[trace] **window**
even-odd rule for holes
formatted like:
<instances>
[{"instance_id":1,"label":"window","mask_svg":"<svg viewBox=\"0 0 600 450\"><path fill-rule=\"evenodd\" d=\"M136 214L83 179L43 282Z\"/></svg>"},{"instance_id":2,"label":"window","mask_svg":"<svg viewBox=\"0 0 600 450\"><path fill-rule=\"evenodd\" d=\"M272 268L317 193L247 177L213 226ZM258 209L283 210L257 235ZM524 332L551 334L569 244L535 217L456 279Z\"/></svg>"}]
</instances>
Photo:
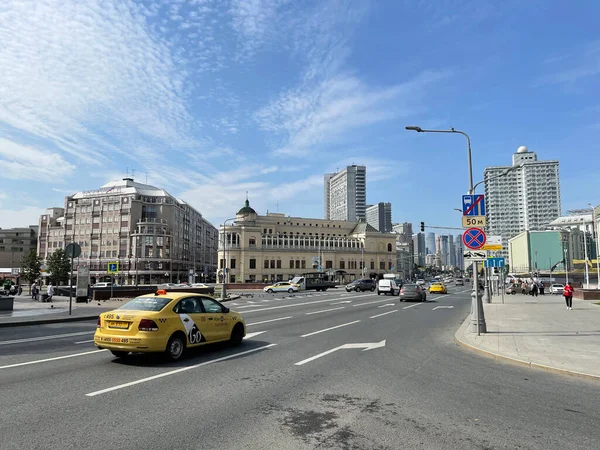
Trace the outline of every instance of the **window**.
<instances>
[{"instance_id":1,"label":"window","mask_svg":"<svg viewBox=\"0 0 600 450\"><path fill-rule=\"evenodd\" d=\"M202 297L200 300L203 306L206 313L222 313L223 311L222 306L218 303L211 299Z\"/></svg>"},{"instance_id":2,"label":"window","mask_svg":"<svg viewBox=\"0 0 600 450\"><path fill-rule=\"evenodd\" d=\"M306 268L306 260L301 260L301 268L304 269Z\"/></svg>"},{"instance_id":3,"label":"window","mask_svg":"<svg viewBox=\"0 0 600 450\"><path fill-rule=\"evenodd\" d=\"M256 239L254 238L250 238L249 241L249 247L253 248L256 247Z\"/></svg>"},{"instance_id":4,"label":"window","mask_svg":"<svg viewBox=\"0 0 600 450\"><path fill-rule=\"evenodd\" d=\"M340 269L345 269L345 261L341 260L339 264L340 264Z\"/></svg>"},{"instance_id":5,"label":"window","mask_svg":"<svg viewBox=\"0 0 600 450\"><path fill-rule=\"evenodd\" d=\"M219 266L219 268L223 269L224 267L224 259L220 259Z\"/></svg>"},{"instance_id":6,"label":"window","mask_svg":"<svg viewBox=\"0 0 600 450\"><path fill-rule=\"evenodd\" d=\"M294 267L294 260L292 259L290 259L289 264L289 268L293 269Z\"/></svg>"},{"instance_id":7,"label":"window","mask_svg":"<svg viewBox=\"0 0 600 450\"><path fill-rule=\"evenodd\" d=\"M256 269L256 259L250 259L249 262L249 268L252 269Z\"/></svg>"},{"instance_id":8,"label":"window","mask_svg":"<svg viewBox=\"0 0 600 450\"><path fill-rule=\"evenodd\" d=\"M391 252L392 250L392 244L390 243L388 243L387 248L388 252Z\"/></svg>"},{"instance_id":9,"label":"window","mask_svg":"<svg viewBox=\"0 0 600 450\"><path fill-rule=\"evenodd\" d=\"M333 267L333 261L329 260L326 261L326 267L324 268L328 269L332 269Z\"/></svg>"},{"instance_id":10,"label":"window","mask_svg":"<svg viewBox=\"0 0 600 450\"><path fill-rule=\"evenodd\" d=\"M295 268L298 269L300 268L300 260L296 260Z\"/></svg>"},{"instance_id":11,"label":"window","mask_svg":"<svg viewBox=\"0 0 600 450\"><path fill-rule=\"evenodd\" d=\"M276 262L276 267L277 269L281 269L282 267L281 260L278 259Z\"/></svg>"},{"instance_id":12,"label":"window","mask_svg":"<svg viewBox=\"0 0 600 450\"><path fill-rule=\"evenodd\" d=\"M231 269L235 269L236 267L236 259L234 258L233 257L230 261L230 267Z\"/></svg>"},{"instance_id":13,"label":"window","mask_svg":"<svg viewBox=\"0 0 600 450\"><path fill-rule=\"evenodd\" d=\"M271 260L270 263L270 268L274 269L275 267L275 260Z\"/></svg>"},{"instance_id":14,"label":"window","mask_svg":"<svg viewBox=\"0 0 600 450\"><path fill-rule=\"evenodd\" d=\"M376 262L372 261L370 263L370 269L373 270L375 269L375 263Z\"/></svg>"},{"instance_id":15,"label":"window","mask_svg":"<svg viewBox=\"0 0 600 450\"><path fill-rule=\"evenodd\" d=\"M380 261L380 269L385 270L385 263L384 261Z\"/></svg>"},{"instance_id":16,"label":"window","mask_svg":"<svg viewBox=\"0 0 600 450\"><path fill-rule=\"evenodd\" d=\"M264 268L267 269L269 268L269 260L266 260L265 258L264 263Z\"/></svg>"}]
</instances>

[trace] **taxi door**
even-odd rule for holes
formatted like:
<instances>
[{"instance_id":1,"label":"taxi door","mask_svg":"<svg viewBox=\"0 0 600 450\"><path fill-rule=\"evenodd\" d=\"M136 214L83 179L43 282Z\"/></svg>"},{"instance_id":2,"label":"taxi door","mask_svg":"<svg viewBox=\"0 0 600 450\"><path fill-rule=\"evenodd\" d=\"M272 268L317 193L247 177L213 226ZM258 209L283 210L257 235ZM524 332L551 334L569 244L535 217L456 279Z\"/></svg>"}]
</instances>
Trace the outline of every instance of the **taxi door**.
<instances>
[{"instance_id":1,"label":"taxi door","mask_svg":"<svg viewBox=\"0 0 600 450\"><path fill-rule=\"evenodd\" d=\"M204 315L208 324L209 329L212 331L211 340L225 340L230 338L232 325L230 316L228 313L224 313L221 305L212 299L205 297L201 297L200 300L204 309Z\"/></svg>"},{"instance_id":2,"label":"taxi door","mask_svg":"<svg viewBox=\"0 0 600 450\"><path fill-rule=\"evenodd\" d=\"M188 339L188 345L193 346L210 340L211 328L206 322L206 318L202 312L202 305L198 297L187 297L182 299L181 299L174 309L174 310L179 316Z\"/></svg>"}]
</instances>

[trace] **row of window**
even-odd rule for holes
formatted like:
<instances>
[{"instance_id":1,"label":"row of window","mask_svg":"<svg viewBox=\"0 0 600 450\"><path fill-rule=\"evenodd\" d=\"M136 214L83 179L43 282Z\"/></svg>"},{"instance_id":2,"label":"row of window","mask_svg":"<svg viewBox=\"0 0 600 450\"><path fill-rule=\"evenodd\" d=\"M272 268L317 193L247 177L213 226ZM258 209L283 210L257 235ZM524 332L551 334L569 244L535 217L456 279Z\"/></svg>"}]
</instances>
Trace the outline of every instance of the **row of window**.
<instances>
[{"instance_id":1,"label":"row of window","mask_svg":"<svg viewBox=\"0 0 600 450\"><path fill-rule=\"evenodd\" d=\"M351 261L339 261L339 269L363 269L363 261L349 260ZM263 269L282 269L282 260L266 259L263 262ZM306 260L290 259L288 269L306 269L307 267ZM333 269L334 260L325 260L325 269ZM249 269L257 269L256 259L249 259ZM231 258L229 266L230 269L236 269L236 258ZM379 265L379 269L384 270L386 269L386 261L380 261ZM375 271L375 260L370 260L370 269ZM220 269L224 269L224 259L220 259L219 264ZM394 264L390 261L387 265L387 269L391 269Z\"/></svg>"}]
</instances>

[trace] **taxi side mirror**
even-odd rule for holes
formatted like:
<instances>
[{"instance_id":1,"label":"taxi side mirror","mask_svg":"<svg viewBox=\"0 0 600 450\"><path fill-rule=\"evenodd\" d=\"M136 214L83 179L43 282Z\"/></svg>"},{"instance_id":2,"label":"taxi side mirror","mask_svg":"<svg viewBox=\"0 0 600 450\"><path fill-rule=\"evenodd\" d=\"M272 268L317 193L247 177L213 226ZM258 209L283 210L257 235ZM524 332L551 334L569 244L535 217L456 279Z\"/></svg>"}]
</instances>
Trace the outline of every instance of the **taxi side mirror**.
<instances>
[{"instance_id":1,"label":"taxi side mirror","mask_svg":"<svg viewBox=\"0 0 600 450\"><path fill-rule=\"evenodd\" d=\"M223 307L223 313L229 313L230 309L226 307Z\"/></svg>"}]
</instances>

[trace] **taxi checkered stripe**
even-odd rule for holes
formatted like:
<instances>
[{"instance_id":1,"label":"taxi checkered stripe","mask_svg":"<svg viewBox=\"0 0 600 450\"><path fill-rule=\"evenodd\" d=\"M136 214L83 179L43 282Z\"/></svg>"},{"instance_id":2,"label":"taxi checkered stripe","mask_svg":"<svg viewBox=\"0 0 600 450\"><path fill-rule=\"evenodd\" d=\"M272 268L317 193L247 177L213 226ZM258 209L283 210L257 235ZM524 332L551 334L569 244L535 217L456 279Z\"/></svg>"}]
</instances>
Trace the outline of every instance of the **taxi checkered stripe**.
<instances>
[{"instance_id":1,"label":"taxi checkered stripe","mask_svg":"<svg viewBox=\"0 0 600 450\"><path fill-rule=\"evenodd\" d=\"M168 320L165 318L159 318L159 322L164 323Z\"/></svg>"}]
</instances>

